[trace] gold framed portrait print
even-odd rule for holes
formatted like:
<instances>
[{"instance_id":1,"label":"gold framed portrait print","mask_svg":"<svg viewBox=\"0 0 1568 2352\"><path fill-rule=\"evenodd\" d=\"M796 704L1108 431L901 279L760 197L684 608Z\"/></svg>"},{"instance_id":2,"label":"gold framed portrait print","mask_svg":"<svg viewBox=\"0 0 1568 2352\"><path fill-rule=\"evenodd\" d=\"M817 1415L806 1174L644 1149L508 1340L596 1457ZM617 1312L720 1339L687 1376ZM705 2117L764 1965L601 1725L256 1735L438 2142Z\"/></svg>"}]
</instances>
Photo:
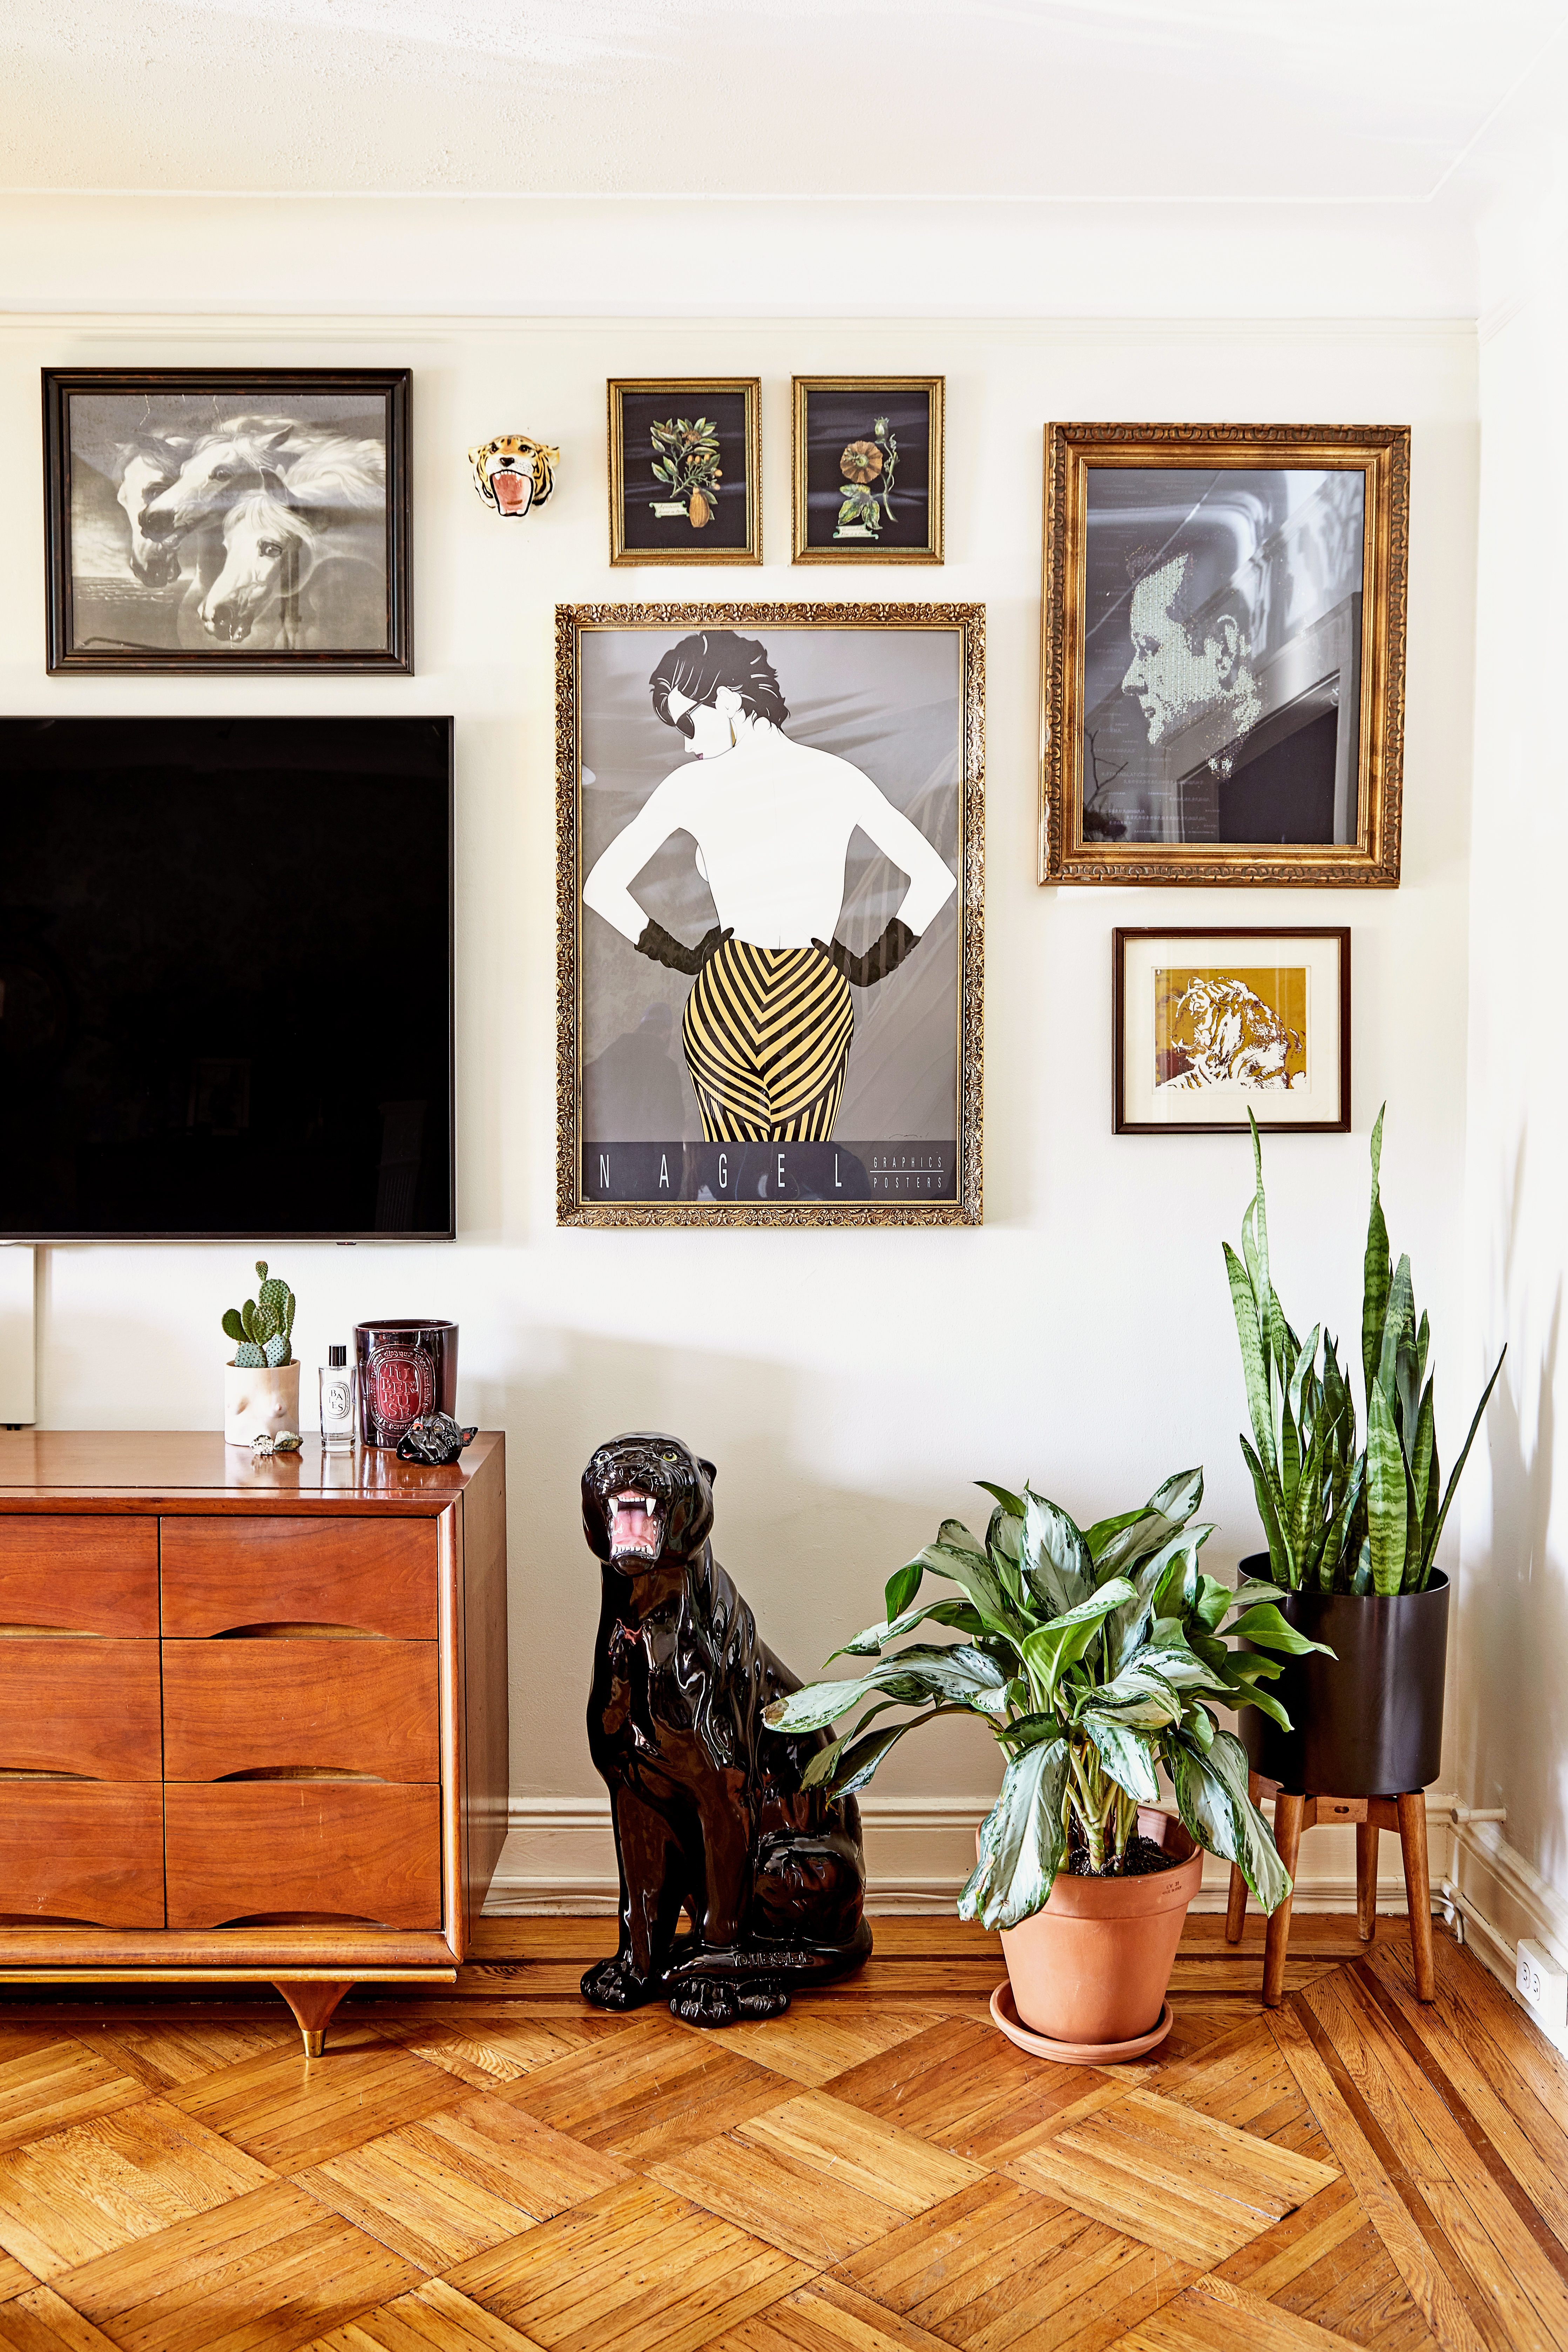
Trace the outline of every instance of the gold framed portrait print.
<instances>
[{"instance_id":1,"label":"gold framed portrait print","mask_svg":"<svg viewBox=\"0 0 1568 2352\"><path fill-rule=\"evenodd\" d=\"M1408 426L1068 424L1047 427L1039 880L1053 883L1395 886L1399 883L1410 438Z\"/></svg>"},{"instance_id":2,"label":"gold framed portrait print","mask_svg":"<svg viewBox=\"0 0 1568 2352\"><path fill-rule=\"evenodd\" d=\"M557 607L558 1222L566 1224L954 1224L980 1223L984 607L972 604L584 604Z\"/></svg>"}]
</instances>

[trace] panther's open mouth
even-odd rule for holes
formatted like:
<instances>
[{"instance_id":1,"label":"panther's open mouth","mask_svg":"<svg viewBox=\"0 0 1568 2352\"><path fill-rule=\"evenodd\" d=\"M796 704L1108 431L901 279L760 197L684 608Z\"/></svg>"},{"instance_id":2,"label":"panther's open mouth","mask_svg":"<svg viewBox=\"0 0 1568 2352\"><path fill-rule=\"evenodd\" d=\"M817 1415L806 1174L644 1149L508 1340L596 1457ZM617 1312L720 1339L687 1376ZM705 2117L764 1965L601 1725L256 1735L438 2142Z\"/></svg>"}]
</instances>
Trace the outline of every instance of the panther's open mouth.
<instances>
[{"instance_id":1,"label":"panther's open mouth","mask_svg":"<svg viewBox=\"0 0 1568 2352\"><path fill-rule=\"evenodd\" d=\"M651 1559L658 1557L662 1545L664 1524L662 1507L656 1496L628 1488L608 1497L610 1553L612 1559L633 1555Z\"/></svg>"}]
</instances>

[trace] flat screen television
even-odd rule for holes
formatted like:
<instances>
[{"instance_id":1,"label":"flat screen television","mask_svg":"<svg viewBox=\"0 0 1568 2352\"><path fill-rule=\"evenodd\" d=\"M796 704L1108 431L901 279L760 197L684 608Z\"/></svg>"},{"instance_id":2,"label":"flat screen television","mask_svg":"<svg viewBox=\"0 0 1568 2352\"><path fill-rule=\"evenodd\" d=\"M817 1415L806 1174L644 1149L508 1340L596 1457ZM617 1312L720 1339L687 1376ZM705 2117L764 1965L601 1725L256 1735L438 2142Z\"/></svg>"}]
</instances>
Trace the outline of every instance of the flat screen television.
<instances>
[{"instance_id":1,"label":"flat screen television","mask_svg":"<svg viewBox=\"0 0 1568 2352\"><path fill-rule=\"evenodd\" d=\"M453 723L448 718L82 718L0 719L0 1236L19 1240L452 1237L455 1228L453 1127Z\"/></svg>"}]
</instances>

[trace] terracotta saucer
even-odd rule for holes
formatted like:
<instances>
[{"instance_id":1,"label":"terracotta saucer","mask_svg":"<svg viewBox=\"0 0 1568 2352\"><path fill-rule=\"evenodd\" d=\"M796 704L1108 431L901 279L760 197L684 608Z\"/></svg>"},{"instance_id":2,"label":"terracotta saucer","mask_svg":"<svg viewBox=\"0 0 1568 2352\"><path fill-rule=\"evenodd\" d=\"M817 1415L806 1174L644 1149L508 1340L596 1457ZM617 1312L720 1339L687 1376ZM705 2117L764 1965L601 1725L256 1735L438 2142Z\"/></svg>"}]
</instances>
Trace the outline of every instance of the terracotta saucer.
<instances>
[{"instance_id":1,"label":"terracotta saucer","mask_svg":"<svg viewBox=\"0 0 1568 2352\"><path fill-rule=\"evenodd\" d=\"M1058 2063L1103 2065L1141 2057L1160 2043L1171 2031L1173 2019L1169 2000L1163 2002L1160 2016L1152 2030L1133 2039L1113 2043L1078 2043L1057 2041L1034 2032L1019 2021L1009 1980L1005 1979L993 1992L989 2004L991 2018L1001 2032L1018 2047L1029 2053Z\"/></svg>"}]
</instances>

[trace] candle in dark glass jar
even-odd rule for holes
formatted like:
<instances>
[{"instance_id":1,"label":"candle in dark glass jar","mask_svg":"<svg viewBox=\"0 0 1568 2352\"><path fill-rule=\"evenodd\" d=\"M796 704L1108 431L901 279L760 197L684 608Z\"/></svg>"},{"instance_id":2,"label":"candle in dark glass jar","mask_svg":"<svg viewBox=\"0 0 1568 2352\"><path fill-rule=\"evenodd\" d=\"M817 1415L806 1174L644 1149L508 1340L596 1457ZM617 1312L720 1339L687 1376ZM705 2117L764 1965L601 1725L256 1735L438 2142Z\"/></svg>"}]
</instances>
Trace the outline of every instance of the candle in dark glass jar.
<instances>
[{"instance_id":1,"label":"candle in dark glass jar","mask_svg":"<svg viewBox=\"0 0 1568 2352\"><path fill-rule=\"evenodd\" d=\"M403 1318L360 1323L355 1328L361 1435L366 1446L394 1448L415 1420L434 1411L456 1414L458 1326L439 1318Z\"/></svg>"}]
</instances>

